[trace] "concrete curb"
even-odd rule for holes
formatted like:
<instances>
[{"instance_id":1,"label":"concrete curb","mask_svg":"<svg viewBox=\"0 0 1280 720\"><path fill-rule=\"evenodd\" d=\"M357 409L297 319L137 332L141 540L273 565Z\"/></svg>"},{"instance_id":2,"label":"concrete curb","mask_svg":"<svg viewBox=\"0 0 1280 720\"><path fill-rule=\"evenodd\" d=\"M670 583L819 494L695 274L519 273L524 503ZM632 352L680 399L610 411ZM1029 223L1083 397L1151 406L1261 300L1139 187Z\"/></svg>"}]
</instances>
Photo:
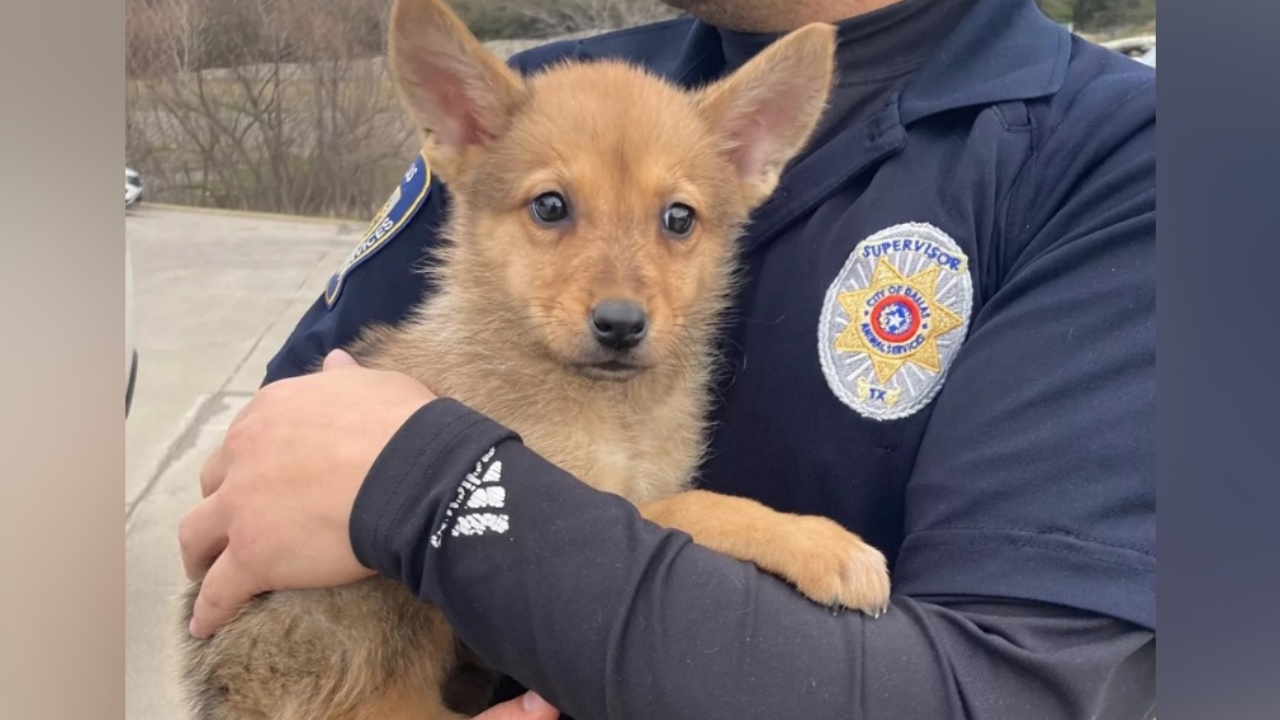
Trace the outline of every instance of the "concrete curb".
<instances>
[{"instance_id":1,"label":"concrete curb","mask_svg":"<svg viewBox=\"0 0 1280 720\"><path fill-rule=\"evenodd\" d=\"M207 207L170 204L164 203L148 202L134 206L134 210L153 208L173 212L181 212L232 217L253 218L271 221L290 222L301 222L319 224L353 224L363 226L369 222L370 218L362 219L321 216L309 216Z\"/></svg>"}]
</instances>

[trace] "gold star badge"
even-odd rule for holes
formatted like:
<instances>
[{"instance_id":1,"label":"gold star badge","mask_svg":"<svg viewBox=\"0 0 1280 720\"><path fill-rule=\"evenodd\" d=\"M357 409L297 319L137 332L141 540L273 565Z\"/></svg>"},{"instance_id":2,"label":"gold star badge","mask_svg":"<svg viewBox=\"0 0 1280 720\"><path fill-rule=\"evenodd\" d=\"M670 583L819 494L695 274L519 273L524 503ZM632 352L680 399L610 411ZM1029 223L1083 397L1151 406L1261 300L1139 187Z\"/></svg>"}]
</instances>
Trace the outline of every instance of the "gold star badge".
<instances>
[{"instance_id":1,"label":"gold star badge","mask_svg":"<svg viewBox=\"0 0 1280 720\"><path fill-rule=\"evenodd\" d=\"M880 383L887 383L905 363L910 362L935 374L941 372L941 361L936 342L938 337L964 324L963 319L936 300L936 289L941 269L934 265L906 278L885 258L881 256L875 268L870 286L861 290L839 293L838 301L850 319L849 323L836 339L834 345L836 352L867 354ZM899 319L909 325L896 337L880 326L881 318L872 316L878 305L899 300L899 307L908 307L906 319Z\"/></svg>"}]
</instances>

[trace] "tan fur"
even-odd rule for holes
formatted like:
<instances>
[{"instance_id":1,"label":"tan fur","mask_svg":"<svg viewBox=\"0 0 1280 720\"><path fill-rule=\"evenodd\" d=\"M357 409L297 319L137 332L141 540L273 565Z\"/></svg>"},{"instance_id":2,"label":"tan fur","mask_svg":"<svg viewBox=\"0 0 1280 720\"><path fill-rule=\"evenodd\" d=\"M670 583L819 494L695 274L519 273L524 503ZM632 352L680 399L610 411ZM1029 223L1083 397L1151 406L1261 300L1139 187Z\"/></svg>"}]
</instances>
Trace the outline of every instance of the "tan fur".
<instances>
[{"instance_id":1,"label":"tan fur","mask_svg":"<svg viewBox=\"0 0 1280 720\"><path fill-rule=\"evenodd\" d=\"M761 569L788 579L810 599L826 605L851 607L879 614L889 597L890 587L883 555L829 518L780 513L752 500L692 489L640 507L641 514L655 524L684 531L697 543L726 555L751 562Z\"/></svg>"},{"instance_id":2,"label":"tan fur","mask_svg":"<svg viewBox=\"0 0 1280 720\"><path fill-rule=\"evenodd\" d=\"M422 130L424 155L452 193L453 208L434 267L439 289L398 328L373 327L350 349L365 365L401 371L518 431L529 447L589 485L633 501L648 520L689 533L696 542L786 578L814 601L878 613L888 601L889 585L882 554L830 520L778 513L752 501L689 489L705 447L708 395L715 366L715 332L733 286L734 242L752 210L772 192L782 168L803 146L822 112L832 79L833 27L811 25L779 41L730 78L696 93L684 93L633 67L613 62L561 65L524 81L489 56L443 4L434 0L398 0L391 15L390 58L408 112ZM199 720L431 720L462 717L446 709L440 688L456 667L455 638L438 610L413 598L404 587L381 578L327 590L275 593L257 599L209 641L184 640L182 681ZM650 334L634 354L635 370L606 376L581 367L598 351L586 326L595 303L618 298L638 301L649 314ZM574 221L552 228L536 223L527 209L531 198L550 189L566 194ZM698 211L694 232L675 241L660 230L661 210L675 200ZM196 588L192 588L182 618L185 629Z\"/></svg>"}]
</instances>

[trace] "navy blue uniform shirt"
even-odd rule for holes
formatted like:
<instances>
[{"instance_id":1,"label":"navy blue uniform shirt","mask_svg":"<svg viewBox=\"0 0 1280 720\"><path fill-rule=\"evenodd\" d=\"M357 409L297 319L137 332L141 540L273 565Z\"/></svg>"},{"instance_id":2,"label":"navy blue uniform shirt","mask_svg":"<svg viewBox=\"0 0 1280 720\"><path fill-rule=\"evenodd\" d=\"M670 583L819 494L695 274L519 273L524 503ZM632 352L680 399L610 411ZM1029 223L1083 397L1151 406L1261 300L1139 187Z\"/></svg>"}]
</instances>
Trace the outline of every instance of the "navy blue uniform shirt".
<instances>
[{"instance_id":1,"label":"navy blue uniform shirt","mask_svg":"<svg viewBox=\"0 0 1280 720\"><path fill-rule=\"evenodd\" d=\"M720 389L710 456L700 476L707 489L755 498L779 510L831 516L884 551L891 561L896 599L889 614L877 621L815 609L774 581L638 520L631 508L582 486L523 447L514 434L450 400L434 401L409 421L380 458L358 499L351 534L359 557L444 609L465 641L484 658L579 718L949 717L1002 718L1147 717L1153 703L1155 604L1155 70L1072 36L1026 0L978 0L921 67L848 126L830 132L791 167L742 240L749 269L724 346L734 369ZM436 240L449 192L417 165L384 225L335 278L269 366L267 382L309 371L369 322L395 322L430 289L414 268ZM691 88L726 72L720 31L689 18L553 45L512 58L526 72L561 58L627 57ZM509 479L502 531L449 534L460 520L447 510L468 472L477 476L497 460Z\"/></svg>"}]
</instances>

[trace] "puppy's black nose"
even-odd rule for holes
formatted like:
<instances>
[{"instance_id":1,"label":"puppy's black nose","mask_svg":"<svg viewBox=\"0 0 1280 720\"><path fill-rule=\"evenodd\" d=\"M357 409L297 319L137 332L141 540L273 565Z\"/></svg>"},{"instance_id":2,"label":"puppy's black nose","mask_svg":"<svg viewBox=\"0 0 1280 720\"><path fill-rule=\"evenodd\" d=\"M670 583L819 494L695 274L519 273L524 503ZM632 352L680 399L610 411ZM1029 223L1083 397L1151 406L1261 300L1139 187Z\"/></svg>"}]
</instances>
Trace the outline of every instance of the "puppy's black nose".
<instances>
[{"instance_id":1,"label":"puppy's black nose","mask_svg":"<svg viewBox=\"0 0 1280 720\"><path fill-rule=\"evenodd\" d=\"M644 309L640 304L630 301L608 300L596 305L591 316L591 329L596 339L603 347L617 351L626 350L637 346L645 337L647 330L647 317Z\"/></svg>"}]
</instances>

